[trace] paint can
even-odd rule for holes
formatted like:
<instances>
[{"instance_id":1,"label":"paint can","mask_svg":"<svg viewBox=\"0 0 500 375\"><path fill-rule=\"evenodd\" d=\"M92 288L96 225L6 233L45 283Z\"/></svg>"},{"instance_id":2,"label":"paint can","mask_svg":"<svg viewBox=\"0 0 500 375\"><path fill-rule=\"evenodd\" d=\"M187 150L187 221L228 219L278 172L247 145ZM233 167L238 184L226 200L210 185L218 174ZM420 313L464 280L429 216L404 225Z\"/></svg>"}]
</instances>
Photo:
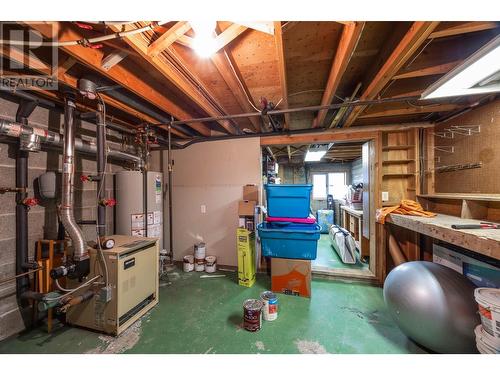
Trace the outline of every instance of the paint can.
<instances>
[{"instance_id":1,"label":"paint can","mask_svg":"<svg viewBox=\"0 0 500 375\"><path fill-rule=\"evenodd\" d=\"M184 272L190 272L194 270L194 259L193 255L187 255L183 257L183 268Z\"/></svg>"},{"instance_id":2,"label":"paint can","mask_svg":"<svg viewBox=\"0 0 500 375\"><path fill-rule=\"evenodd\" d=\"M478 305L481 322L483 331L495 340L500 340L500 289L492 288L477 288L474 292L474 296Z\"/></svg>"},{"instance_id":3,"label":"paint can","mask_svg":"<svg viewBox=\"0 0 500 375\"><path fill-rule=\"evenodd\" d=\"M212 273L216 272L216 266L217 266L216 262L217 258L214 256L207 256L205 259L205 271L208 273Z\"/></svg>"},{"instance_id":4,"label":"paint can","mask_svg":"<svg viewBox=\"0 0 500 375\"><path fill-rule=\"evenodd\" d=\"M485 332L481 324L474 329L476 340L476 344L478 351L482 354L500 354L500 339L496 339L492 337L492 336Z\"/></svg>"},{"instance_id":5,"label":"paint can","mask_svg":"<svg viewBox=\"0 0 500 375\"><path fill-rule=\"evenodd\" d=\"M278 315L278 299L276 294L270 291L263 291L260 296L263 306L263 319L267 321L273 321L277 319Z\"/></svg>"},{"instance_id":6,"label":"paint can","mask_svg":"<svg viewBox=\"0 0 500 375\"><path fill-rule=\"evenodd\" d=\"M206 246L204 242L201 242L195 245L194 246L194 255L195 259L200 260L198 259L204 260L206 256Z\"/></svg>"},{"instance_id":7,"label":"paint can","mask_svg":"<svg viewBox=\"0 0 500 375\"><path fill-rule=\"evenodd\" d=\"M199 272L203 272L205 269L205 260L203 259L195 259L195 262L194 267L195 271Z\"/></svg>"},{"instance_id":8,"label":"paint can","mask_svg":"<svg viewBox=\"0 0 500 375\"><path fill-rule=\"evenodd\" d=\"M243 306L244 318L244 327L246 331L254 332L260 330L262 326L262 309L263 305L262 301L255 299L249 299L244 302Z\"/></svg>"}]
</instances>

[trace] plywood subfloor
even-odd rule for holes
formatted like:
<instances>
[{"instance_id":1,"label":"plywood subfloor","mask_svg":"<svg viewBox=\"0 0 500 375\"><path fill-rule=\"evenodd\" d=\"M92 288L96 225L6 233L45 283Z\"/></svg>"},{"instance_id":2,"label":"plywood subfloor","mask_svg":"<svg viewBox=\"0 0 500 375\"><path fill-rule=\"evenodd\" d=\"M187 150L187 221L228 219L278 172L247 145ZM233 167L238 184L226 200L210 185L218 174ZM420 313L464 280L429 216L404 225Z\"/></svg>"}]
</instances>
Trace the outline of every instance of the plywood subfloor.
<instances>
[{"instance_id":1,"label":"plywood subfloor","mask_svg":"<svg viewBox=\"0 0 500 375\"><path fill-rule=\"evenodd\" d=\"M228 272L225 278L215 279L200 279L200 273L183 274L180 270L170 274L173 285L160 287L160 303L148 314L119 337L115 338L76 328L66 327L57 330L50 335L39 329L13 337L0 343L0 353L208 353L212 354L235 353L422 353L422 349L406 338L387 313L380 288L372 286L313 279L311 299L292 296L279 295L280 310L278 320L271 322L265 322L261 331L253 333L242 330L242 304L245 299L258 297L261 292L269 288L270 281L268 276L259 274L257 282L251 289L236 285L236 274Z\"/></svg>"}]
</instances>

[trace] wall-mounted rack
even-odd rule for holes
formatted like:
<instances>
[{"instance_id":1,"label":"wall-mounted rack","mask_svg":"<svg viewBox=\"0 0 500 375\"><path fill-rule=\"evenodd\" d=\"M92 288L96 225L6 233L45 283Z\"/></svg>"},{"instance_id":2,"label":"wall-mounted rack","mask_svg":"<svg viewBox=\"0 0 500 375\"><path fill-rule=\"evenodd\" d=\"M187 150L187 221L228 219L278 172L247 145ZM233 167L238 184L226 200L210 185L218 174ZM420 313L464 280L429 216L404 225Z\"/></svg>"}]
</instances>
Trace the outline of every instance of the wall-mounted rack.
<instances>
[{"instance_id":1,"label":"wall-mounted rack","mask_svg":"<svg viewBox=\"0 0 500 375\"><path fill-rule=\"evenodd\" d=\"M447 153L451 153L453 154L455 150L454 146L436 146L433 148L437 151L439 151Z\"/></svg>"},{"instance_id":2,"label":"wall-mounted rack","mask_svg":"<svg viewBox=\"0 0 500 375\"><path fill-rule=\"evenodd\" d=\"M449 128L445 129L445 131L449 132L452 134L457 134L466 136L470 136L474 134L479 134L481 129L479 125L472 125L464 126L454 125Z\"/></svg>"},{"instance_id":3,"label":"wall-mounted rack","mask_svg":"<svg viewBox=\"0 0 500 375\"><path fill-rule=\"evenodd\" d=\"M435 169L436 172L440 173L457 171L462 170L472 169L481 168L482 166L482 162L477 162L473 163L468 163L449 165L437 167Z\"/></svg>"}]
</instances>

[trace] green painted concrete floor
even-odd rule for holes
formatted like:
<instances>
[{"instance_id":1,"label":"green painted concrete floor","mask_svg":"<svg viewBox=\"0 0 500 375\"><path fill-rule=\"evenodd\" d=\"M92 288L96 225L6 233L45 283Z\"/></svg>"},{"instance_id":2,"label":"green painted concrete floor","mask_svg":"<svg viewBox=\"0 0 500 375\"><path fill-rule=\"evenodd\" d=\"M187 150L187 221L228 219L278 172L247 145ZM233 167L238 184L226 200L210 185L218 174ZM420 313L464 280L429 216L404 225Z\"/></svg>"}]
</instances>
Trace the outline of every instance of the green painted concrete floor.
<instances>
[{"instance_id":1,"label":"green painted concrete floor","mask_svg":"<svg viewBox=\"0 0 500 375\"><path fill-rule=\"evenodd\" d=\"M359 261L359 258L356 264L347 264L343 263L335 250L332 246L328 234L321 234L317 246L317 258L312 261L312 268L331 269L368 269L368 264Z\"/></svg>"},{"instance_id":2,"label":"green painted concrete floor","mask_svg":"<svg viewBox=\"0 0 500 375\"><path fill-rule=\"evenodd\" d=\"M276 321L264 322L261 331L253 333L242 329L242 304L245 299L258 297L261 292L269 288L270 280L266 274L259 274L255 285L251 288L240 287L236 282L236 272L226 272L224 278L200 279L200 273L185 273L176 269L170 273L172 284L160 286L160 303L140 320L116 338L74 327L62 326L49 335L41 327L0 342L0 353L212 353L420 353L424 351L411 341L396 327L385 308L381 288L373 286L320 279L312 281L312 299L279 294L279 315Z\"/></svg>"}]
</instances>

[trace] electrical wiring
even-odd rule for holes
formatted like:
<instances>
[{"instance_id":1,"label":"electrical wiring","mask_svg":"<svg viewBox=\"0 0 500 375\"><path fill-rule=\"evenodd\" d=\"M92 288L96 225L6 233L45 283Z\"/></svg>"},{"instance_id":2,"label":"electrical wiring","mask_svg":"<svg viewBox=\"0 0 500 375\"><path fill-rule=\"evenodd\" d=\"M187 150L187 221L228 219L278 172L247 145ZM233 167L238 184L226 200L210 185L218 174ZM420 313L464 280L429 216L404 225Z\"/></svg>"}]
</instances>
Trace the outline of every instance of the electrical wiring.
<instances>
[{"instance_id":1,"label":"electrical wiring","mask_svg":"<svg viewBox=\"0 0 500 375\"><path fill-rule=\"evenodd\" d=\"M77 40L65 41L61 42L57 41L40 41L42 42L35 41L13 40L0 40L0 45L22 46L37 47L43 46L54 47L60 47L80 45L86 46L113 39L119 39L129 36L146 32L169 22L170 21L163 21L159 22L152 22L146 26L137 29L118 32L88 39L84 38Z\"/></svg>"}]
</instances>

